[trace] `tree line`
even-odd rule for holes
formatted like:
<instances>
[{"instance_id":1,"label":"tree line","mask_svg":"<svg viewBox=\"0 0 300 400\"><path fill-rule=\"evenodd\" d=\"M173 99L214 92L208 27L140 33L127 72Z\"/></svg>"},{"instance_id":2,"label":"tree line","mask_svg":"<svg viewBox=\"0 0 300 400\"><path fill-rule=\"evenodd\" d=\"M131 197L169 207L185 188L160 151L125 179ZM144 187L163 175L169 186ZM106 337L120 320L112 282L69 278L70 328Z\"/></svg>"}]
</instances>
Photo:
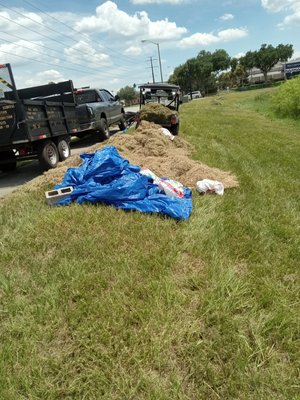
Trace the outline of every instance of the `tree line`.
<instances>
[{"instance_id":1,"label":"tree line","mask_svg":"<svg viewBox=\"0 0 300 400\"><path fill-rule=\"evenodd\" d=\"M225 50L219 49L213 52L202 50L196 57L189 59L183 64L176 67L169 79L169 83L178 84L185 93L199 89L204 93L208 93L216 91L218 87L222 88L243 85L247 80L252 68L257 68L263 73L265 82L267 82L267 74L279 61L286 62L293 54L293 46L290 44L280 44L276 47L266 44L262 44L259 50L253 51L249 51L243 56L239 58L231 58Z\"/></svg>"},{"instance_id":2,"label":"tree line","mask_svg":"<svg viewBox=\"0 0 300 400\"><path fill-rule=\"evenodd\" d=\"M179 85L184 92L188 93L192 91L199 90L204 94L213 93L219 88L234 87L243 85L247 82L253 68L257 68L263 73L265 83L267 83L267 73L279 62L285 62L292 57L294 51L292 44L280 44L274 48L272 45L262 44L259 50L253 51L249 51L243 56L239 58L231 58L224 49L219 49L212 52L201 50L196 57L188 59L185 63L180 65L175 68L173 74L168 78L168 83ZM136 85L123 87L118 92L119 97L125 100L126 104L130 104L137 96Z\"/></svg>"}]
</instances>

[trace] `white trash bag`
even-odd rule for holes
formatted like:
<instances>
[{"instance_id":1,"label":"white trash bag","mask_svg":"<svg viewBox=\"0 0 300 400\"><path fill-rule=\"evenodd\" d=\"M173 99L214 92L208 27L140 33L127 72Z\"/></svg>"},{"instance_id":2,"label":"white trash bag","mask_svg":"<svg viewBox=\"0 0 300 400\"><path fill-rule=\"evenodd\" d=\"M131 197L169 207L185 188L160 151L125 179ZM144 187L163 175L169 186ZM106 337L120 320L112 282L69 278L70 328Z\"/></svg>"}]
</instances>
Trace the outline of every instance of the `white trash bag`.
<instances>
[{"instance_id":1,"label":"white trash bag","mask_svg":"<svg viewBox=\"0 0 300 400\"><path fill-rule=\"evenodd\" d=\"M203 179L205 180L198 181L196 184L197 191L201 193L201 194L210 193L215 193L219 195L223 195L224 193L224 186L221 182L208 179Z\"/></svg>"},{"instance_id":2,"label":"white trash bag","mask_svg":"<svg viewBox=\"0 0 300 400\"><path fill-rule=\"evenodd\" d=\"M175 136L173 135L172 134L167 128L162 128L164 127L160 128L161 132L166 136L172 141L175 139Z\"/></svg>"},{"instance_id":3,"label":"white trash bag","mask_svg":"<svg viewBox=\"0 0 300 400\"><path fill-rule=\"evenodd\" d=\"M153 179L153 183L157 185L158 185L160 191L165 193L168 197L183 198L184 196L184 186L180 183L176 181L169 179L163 179L154 174L152 171L146 168L142 168L144 169L141 169L140 173L149 177Z\"/></svg>"}]
</instances>

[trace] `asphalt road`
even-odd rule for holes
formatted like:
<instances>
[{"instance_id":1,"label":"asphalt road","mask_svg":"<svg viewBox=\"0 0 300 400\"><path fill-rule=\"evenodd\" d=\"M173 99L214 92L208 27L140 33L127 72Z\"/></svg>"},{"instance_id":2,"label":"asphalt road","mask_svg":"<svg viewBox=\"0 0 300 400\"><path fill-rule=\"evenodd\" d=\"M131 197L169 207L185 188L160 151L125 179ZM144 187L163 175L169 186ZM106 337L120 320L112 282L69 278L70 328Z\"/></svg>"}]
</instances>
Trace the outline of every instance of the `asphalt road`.
<instances>
[{"instance_id":1,"label":"asphalt road","mask_svg":"<svg viewBox=\"0 0 300 400\"><path fill-rule=\"evenodd\" d=\"M20 166L14 171L7 173L2 173L0 170L0 199L5 197L8 194L12 192L22 185L28 182L43 173L37 160L34 160L24 164ZM79 154L85 152L91 146L97 143L96 135L90 135L81 139L73 138L71 142L71 154ZM139 106L132 106L130 107L126 107L126 111L131 111L135 112L139 110ZM115 127L110 128L111 135L112 135L118 132L118 129Z\"/></svg>"},{"instance_id":2,"label":"asphalt road","mask_svg":"<svg viewBox=\"0 0 300 400\"><path fill-rule=\"evenodd\" d=\"M2 173L0 170L0 199L5 197L8 194L12 192L22 185L28 182L43 173L39 163L37 160L33 160L24 164L20 166L14 171L7 173ZM71 142L71 154L79 154L85 152L91 146L97 143L96 135L90 135L81 139L73 138ZM115 128L110 128L111 135L115 134L119 130Z\"/></svg>"}]
</instances>

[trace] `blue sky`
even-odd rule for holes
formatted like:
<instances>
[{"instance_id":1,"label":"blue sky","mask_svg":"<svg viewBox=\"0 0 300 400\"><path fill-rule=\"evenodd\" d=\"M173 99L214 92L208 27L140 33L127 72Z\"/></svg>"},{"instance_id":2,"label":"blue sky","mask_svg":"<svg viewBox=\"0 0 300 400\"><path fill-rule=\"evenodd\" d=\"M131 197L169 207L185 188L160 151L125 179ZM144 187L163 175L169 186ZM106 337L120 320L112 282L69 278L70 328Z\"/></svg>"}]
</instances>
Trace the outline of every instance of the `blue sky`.
<instances>
[{"instance_id":1,"label":"blue sky","mask_svg":"<svg viewBox=\"0 0 300 400\"><path fill-rule=\"evenodd\" d=\"M217 49L225 49L231 57L241 56L249 50L257 50L264 43L276 46L281 43L294 45L294 58L300 57L300 0L124 0L120 1L72 0L0 0L0 63L11 63L14 72L16 83L19 88L72 79L75 87L88 86L104 87L116 93L121 87L151 81L150 57L152 57L156 82L161 80L158 59L158 43L160 51L163 79L167 80L174 68L204 50L213 52Z\"/></svg>"}]
</instances>

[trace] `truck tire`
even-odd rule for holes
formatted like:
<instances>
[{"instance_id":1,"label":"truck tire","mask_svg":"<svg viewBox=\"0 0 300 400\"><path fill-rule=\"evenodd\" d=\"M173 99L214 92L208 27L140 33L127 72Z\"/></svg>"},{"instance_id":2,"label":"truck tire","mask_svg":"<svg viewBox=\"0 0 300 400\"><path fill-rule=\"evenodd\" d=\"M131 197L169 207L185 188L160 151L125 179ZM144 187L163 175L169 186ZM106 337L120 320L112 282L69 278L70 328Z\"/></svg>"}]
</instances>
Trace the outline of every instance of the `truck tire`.
<instances>
[{"instance_id":1,"label":"truck tire","mask_svg":"<svg viewBox=\"0 0 300 400\"><path fill-rule=\"evenodd\" d=\"M110 135L110 133L108 127L107 122L105 118L101 118L100 122L99 133L100 140L103 141L109 139Z\"/></svg>"},{"instance_id":2,"label":"truck tire","mask_svg":"<svg viewBox=\"0 0 300 400\"><path fill-rule=\"evenodd\" d=\"M125 130L127 126L126 121L124 115L124 113L120 119L119 124L119 128L122 132L123 131Z\"/></svg>"},{"instance_id":3,"label":"truck tire","mask_svg":"<svg viewBox=\"0 0 300 400\"><path fill-rule=\"evenodd\" d=\"M48 170L56 167L58 163L59 159L58 149L57 148L54 142L50 140L47 140L41 144L38 148L38 157L40 164L44 170Z\"/></svg>"},{"instance_id":4,"label":"truck tire","mask_svg":"<svg viewBox=\"0 0 300 400\"><path fill-rule=\"evenodd\" d=\"M67 137L61 137L63 138L59 138L57 144L57 148L60 162L65 160L69 157L71 153L70 144L70 139Z\"/></svg>"},{"instance_id":5,"label":"truck tire","mask_svg":"<svg viewBox=\"0 0 300 400\"><path fill-rule=\"evenodd\" d=\"M13 150L9 150L11 151L5 151L0 153L0 161L1 159L0 166L0 170L2 170L2 172L8 172L12 171L16 169L16 161L15 154Z\"/></svg>"}]
</instances>

